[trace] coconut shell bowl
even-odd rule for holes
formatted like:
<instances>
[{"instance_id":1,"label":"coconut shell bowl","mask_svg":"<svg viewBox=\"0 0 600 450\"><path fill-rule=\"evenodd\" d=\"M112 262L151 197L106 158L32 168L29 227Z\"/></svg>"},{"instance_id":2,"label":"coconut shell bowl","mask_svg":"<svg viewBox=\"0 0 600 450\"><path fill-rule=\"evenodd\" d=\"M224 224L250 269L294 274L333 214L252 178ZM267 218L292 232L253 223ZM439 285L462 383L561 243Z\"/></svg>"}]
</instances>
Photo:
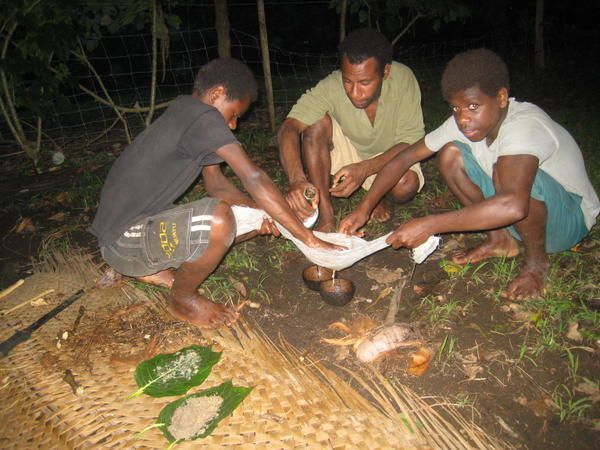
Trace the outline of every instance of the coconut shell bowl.
<instances>
[{"instance_id":1,"label":"coconut shell bowl","mask_svg":"<svg viewBox=\"0 0 600 450\"><path fill-rule=\"evenodd\" d=\"M302 277L305 283L308 288L314 291L319 291L321 282L331 280L333 277L333 270L321 266L315 265L307 266L302 273Z\"/></svg>"},{"instance_id":2,"label":"coconut shell bowl","mask_svg":"<svg viewBox=\"0 0 600 450\"><path fill-rule=\"evenodd\" d=\"M337 277L333 279L320 282L319 292L323 300L327 303L333 306L343 306L351 301L355 293L355 285L351 280L344 278Z\"/></svg>"}]
</instances>

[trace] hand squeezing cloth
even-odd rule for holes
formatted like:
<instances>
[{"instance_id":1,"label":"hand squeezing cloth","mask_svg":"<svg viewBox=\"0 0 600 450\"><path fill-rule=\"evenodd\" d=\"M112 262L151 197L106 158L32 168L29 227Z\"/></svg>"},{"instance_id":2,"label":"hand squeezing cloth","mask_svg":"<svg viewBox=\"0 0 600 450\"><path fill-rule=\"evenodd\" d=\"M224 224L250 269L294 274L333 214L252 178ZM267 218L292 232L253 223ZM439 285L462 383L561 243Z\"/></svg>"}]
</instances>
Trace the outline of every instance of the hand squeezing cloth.
<instances>
[{"instance_id":1,"label":"hand squeezing cloth","mask_svg":"<svg viewBox=\"0 0 600 450\"><path fill-rule=\"evenodd\" d=\"M385 241L392 232L371 241L367 241L356 236L351 236L340 233L327 233L315 231L314 235L325 241L345 247L347 250L328 250L311 248L296 238L286 229L275 221L276 226L284 237L292 241L303 254L313 263L334 270L342 270L352 265L363 258L389 246ZM260 228L264 219L269 217L265 211L241 206L231 206L237 223L237 236L241 235ZM430 236L426 242L412 250L411 255L415 263L421 264L438 246L440 238L436 236ZM307 219L303 224L309 228L315 223L318 215L318 209L314 215Z\"/></svg>"}]
</instances>

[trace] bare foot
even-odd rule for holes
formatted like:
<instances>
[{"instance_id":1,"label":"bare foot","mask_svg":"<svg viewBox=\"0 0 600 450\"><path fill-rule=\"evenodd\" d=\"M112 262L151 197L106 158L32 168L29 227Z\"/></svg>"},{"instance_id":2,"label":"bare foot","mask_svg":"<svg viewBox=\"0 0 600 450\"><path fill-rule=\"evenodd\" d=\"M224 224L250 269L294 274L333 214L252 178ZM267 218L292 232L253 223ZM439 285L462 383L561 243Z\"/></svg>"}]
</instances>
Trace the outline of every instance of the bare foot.
<instances>
[{"instance_id":1,"label":"bare foot","mask_svg":"<svg viewBox=\"0 0 600 450\"><path fill-rule=\"evenodd\" d=\"M173 284L175 277L175 271L171 269L165 270L148 276L136 277L137 280L154 285L164 287L171 288Z\"/></svg>"},{"instance_id":2,"label":"bare foot","mask_svg":"<svg viewBox=\"0 0 600 450\"><path fill-rule=\"evenodd\" d=\"M373 210L371 214L370 218L377 223L384 223L388 221L392 218L392 212L388 205L382 199L376 206Z\"/></svg>"},{"instance_id":3,"label":"bare foot","mask_svg":"<svg viewBox=\"0 0 600 450\"><path fill-rule=\"evenodd\" d=\"M326 233L333 232L336 230L336 225L335 218L333 217L329 218L327 217L321 216L318 221L314 228L315 231L326 232Z\"/></svg>"},{"instance_id":4,"label":"bare foot","mask_svg":"<svg viewBox=\"0 0 600 450\"><path fill-rule=\"evenodd\" d=\"M238 318L239 314L223 305L214 303L205 298L200 296L190 299L176 299L171 295L168 300L167 308L173 316L183 321L187 322L200 328L210 329L214 329L224 325L231 326Z\"/></svg>"},{"instance_id":5,"label":"bare foot","mask_svg":"<svg viewBox=\"0 0 600 450\"><path fill-rule=\"evenodd\" d=\"M476 263L483 260L494 257L505 257L510 258L519 255L519 247L517 241L511 236L507 230L496 230L498 231L488 232L486 238L482 243L468 251L461 251L457 252L453 255L452 260L455 264L462 265L469 263Z\"/></svg>"},{"instance_id":6,"label":"bare foot","mask_svg":"<svg viewBox=\"0 0 600 450\"><path fill-rule=\"evenodd\" d=\"M533 266L527 265L523 268L517 277L511 282L507 288L501 295L505 298L513 300L537 299L541 298L544 291L546 277L547 265L542 264Z\"/></svg>"}]
</instances>

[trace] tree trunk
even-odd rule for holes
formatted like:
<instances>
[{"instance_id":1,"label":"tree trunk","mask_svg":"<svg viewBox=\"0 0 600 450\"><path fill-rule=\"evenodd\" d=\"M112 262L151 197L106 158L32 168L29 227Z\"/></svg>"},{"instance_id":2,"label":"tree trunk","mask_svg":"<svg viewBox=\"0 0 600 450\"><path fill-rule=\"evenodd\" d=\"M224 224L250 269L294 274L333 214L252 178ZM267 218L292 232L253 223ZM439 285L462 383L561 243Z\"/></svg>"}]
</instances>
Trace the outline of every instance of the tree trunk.
<instances>
[{"instance_id":1,"label":"tree trunk","mask_svg":"<svg viewBox=\"0 0 600 450\"><path fill-rule=\"evenodd\" d=\"M275 113L270 64L269 47L268 42L267 29L264 5L264 0L257 0L260 35L262 57L263 69L265 81L265 87L267 99L270 123L272 131L275 132Z\"/></svg>"},{"instance_id":2,"label":"tree trunk","mask_svg":"<svg viewBox=\"0 0 600 450\"><path fill-rule=\"evenodd\" d=\"M535 66L536 70L544 70L545 66L544 39L543 27L544 9L544 0L537 0L536 3L535 31Z\"/></svg>"},{"instance_id":3,"label":"tree trunk","mask_svg":"<svg viewBox=\"0 0 600 450\"><path fill-rule=\"evenodd\" d=\"M340 7L340 26L339 43L341 44L345 38L346 32L346 24L347 4L347 0L341 0Z\"/></svg>"},{"instance_id":4,"label":"tree trunk","mask_svg":"<svg viewBox=\"0 0 600 450\"><path fill-rule=\"evenodd\" d=\"M215 27L217 32L218 42L218 51L219 57L231 57L230 25L228 15L227 0L215 0Z\"/></svg>"}]
</instances>

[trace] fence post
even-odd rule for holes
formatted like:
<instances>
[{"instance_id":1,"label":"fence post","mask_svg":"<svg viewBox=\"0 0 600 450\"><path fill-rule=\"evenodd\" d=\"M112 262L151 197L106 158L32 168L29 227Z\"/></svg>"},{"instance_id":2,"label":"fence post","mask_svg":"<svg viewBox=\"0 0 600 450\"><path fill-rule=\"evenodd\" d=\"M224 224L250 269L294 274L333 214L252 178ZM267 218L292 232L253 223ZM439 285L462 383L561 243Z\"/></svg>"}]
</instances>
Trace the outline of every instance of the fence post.
<instances>
[{"instance_id":1,"label":"fence post","mask_svg":"<svg viewBox=\"0 0 600 450\"><path fill-rule=\"evenodd\" d=\"M217 31L218 41L218 51L219 57L231 57L230 31L230 24L228 14L227 0L215 0L215 26Z\"/></svg>"},{"instance_id":2,"label":"fence post","mask_svg":"<svg viewBox=\"0 0 600 450\"><path fill-rule=\"evenodd\" d=\"M276 129L275 122L275 113L273 92L270 65L270 61L268 40L264 4L264 0L257 0L261 47L263 69L265 80L265 85L271 129L274 133Z\"/></svg>"}]
</instances>

